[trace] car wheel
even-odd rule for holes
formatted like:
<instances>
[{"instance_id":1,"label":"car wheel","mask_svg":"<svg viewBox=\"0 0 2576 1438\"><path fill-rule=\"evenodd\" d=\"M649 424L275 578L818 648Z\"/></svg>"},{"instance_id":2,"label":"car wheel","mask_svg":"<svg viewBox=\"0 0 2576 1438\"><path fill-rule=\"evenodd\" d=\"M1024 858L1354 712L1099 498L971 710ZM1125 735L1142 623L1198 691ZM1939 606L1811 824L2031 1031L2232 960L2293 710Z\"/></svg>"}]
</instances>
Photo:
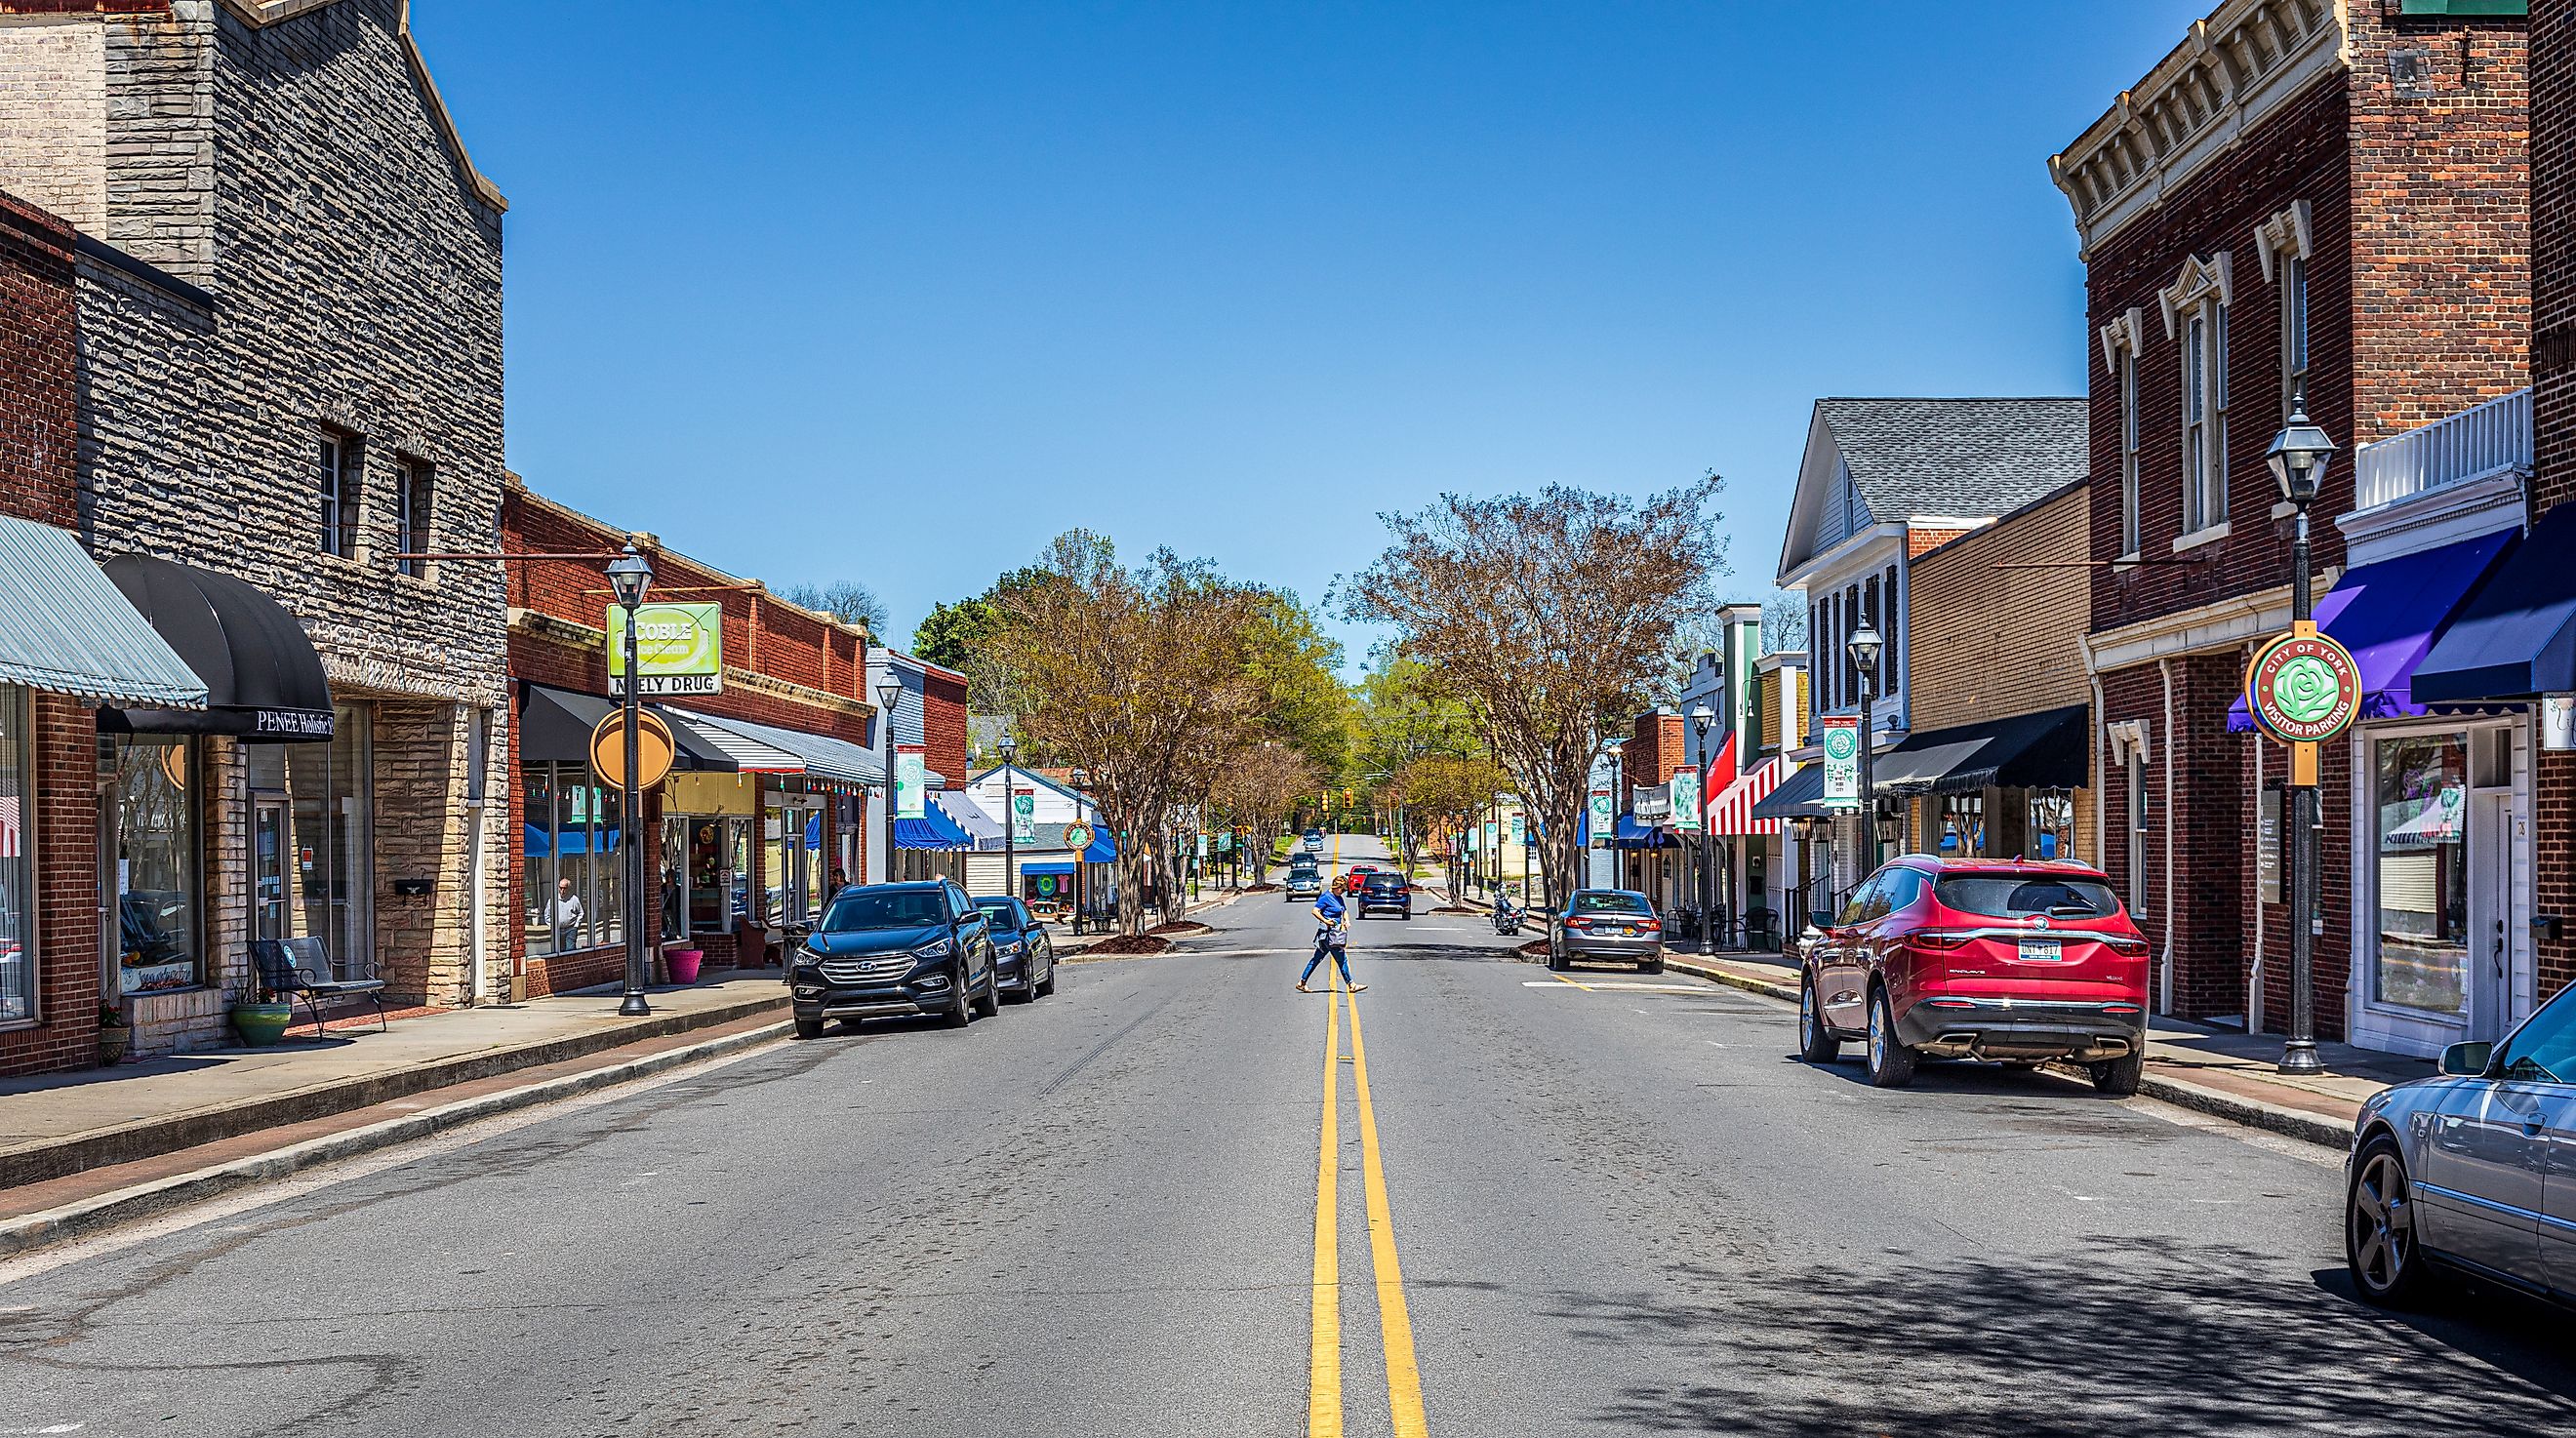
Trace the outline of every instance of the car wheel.
<instances>
[{"instance_id":1,"label":"car wheel","mask_svg":"<svg viewBox=\"0 0 2576 1438\"><path fill-rule=\"evenodd\" d=\"M2091 1063L2086 1066L2098 1091L2108 1096L2125 1097L2137 1094L2141 1084L2144 1054L2143 1049L2137 1049L2122 1058Z\"/></svg>"},{"instance_id":2,"label":"car wheel","mask_svg":"<svg viewBox=\"0 0 2576 1438\"><path fill-rule=\"evenodd\" d=\"M824 1032L825 1022L822 1018L807 1018L799 1017L794 1020L795 1037L801 1040L819 1039Z\"/></svg>"},{"instance_id":3,"label":"car wheel","mask_svg":"<svg viewBox=\"0 0 2576 1438\"><path fill-rule=\"evenodd\" d=\"M1887 989L1880 987L1874 991L1870 1010L1867 1043L1868 1078L1875 1088L1897 1088L1910 1085L1915 1073L1916 1053L1899 1038Z\"/></svg>"},{"instance_id":4,"label":"car wheel","mask_svg":"<svg viewBox=\"0 0 2576 1438\"><path fill-rule=\"evenodd\" d=\"M949 1008L942 1016L943 1026L950 1029L963 1029L971 1024L973 1016L964 967L961 962L952 973L952 998Z\"/></svg>"},{"instance_id":5,"label":"car wheel","mask_svg":"<svg viewBox=\"0 0 2576 1438\"><path fill-rule=\"evenodd\" d=\"M2381 1133L2364 1146L2353 1164L2348 1182L2345 1225L2347 1265L2360 1296L2373 1304L2402 1308L2423 1299L2429 1279L2413 1233L2414 1208L2402 1150L2391 1136Z\"/></svg>"},{"instance_id":6,"label":"car wheel","mask_svg":"<svg viewBox=\"0 0 2576 1438\"><path fill-rule=\"evenodd\" d=\"M1838 1061L1841 1050L1841 1040L1823 1023L1814 992L1813 983L1810 979L1802 982L1798 1017L1800 1053L1805 1062L1821 1065Z\"/></svg>"},{"instance_id":7,"label":"car wheel","mask_svg":"<svg viewBox=\"0 0 2576 1438\"><path fill-rule=\"evenodd\" d=\"M1659 958L1651 960L1641 961L1639 967L1639 973L1647 975L1662 975L1665 971L1665 963Z\"/></svg>"},{"instance_id":8,"label":"car wheel","mask_svg":"<svg viewBox=\"0 0 2576 1438\"><path fill-rule=\"evenodd\" d=\"M987 982L983 996L973 999L974 1016L981 1018L993 1018L999 1014L999 978L997 973L988 967L986 974Z\"/></svg>"}]
</instances>

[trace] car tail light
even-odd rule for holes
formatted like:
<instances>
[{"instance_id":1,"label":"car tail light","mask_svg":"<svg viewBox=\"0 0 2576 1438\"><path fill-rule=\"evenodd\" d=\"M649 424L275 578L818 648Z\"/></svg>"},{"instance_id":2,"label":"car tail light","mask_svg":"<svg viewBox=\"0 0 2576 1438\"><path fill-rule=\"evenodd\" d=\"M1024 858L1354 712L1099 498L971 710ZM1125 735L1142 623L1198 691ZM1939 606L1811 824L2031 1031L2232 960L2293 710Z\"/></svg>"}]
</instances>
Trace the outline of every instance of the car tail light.
<instances>
[{"instance_id":1,"label":"car tail light","mask_svg":"<svg viewBox=\"0 0 2576 1438\"><path fill-rule=\"evenodd\" d=\"M2143 1007L2136 1004L2115 1003L2104 1005L2102 1011L2109 1014L2124 1015L2137 1015L2143 1013Z\"/></svg>"},{"instance_id":2,"label":"car tail light","mask_svg":"<svg viewBox=\"0 0 2576 1438\"><path fill-rule=\"evenodd\" d=\"M1956 1010L1972 1009L1975 1005L1970 1000L1958 998L1933 998L1924 1001L1923 1007L1935 1009Z\"/></svg>"},{"instance_id":3,"label":"car tail light","mask_svg":"<svg viewBox=\"0 0 2576 1438\"><path fill-rule=\"evenodd\" d=\"M1962 948L1972 941L1972 935L1961 933L1927 930L1910 934L1905 941L1909 946L1919 949L1939 951L1954 951Z\"/></svg>"},{"instance_id":4,"label":"car tail light","mask_svg":"<svg viewBox=\"0 0 2576 1438\"><path fill-rule=\"evenodd\" d=\"M1591 926L1592 920L1581 917L1569 917L1564 920L1564 927L1575 929L1585 929Z\"/></svg>"},{"instance_id":5,"label":"car tail light","mask_svg":"<svg viewBox=\"0 0 2576 1438\"><path fill-rule=\"evenodd\" d=\"M2131 957L2146 957L2152 948L2144 938L2129 936L2110 936L2102 940L2103 945L2118 954Z\"/></svg>"},{"instance_id":6,"label":"car tail light","mask_svg":"<svg viewBox=\"0 0 2576 1438\"><path fill-rule=\"evenodd\" d=\"M1662 926L1659 920L1648 919L1639 922L1636 926L1641 932L1659 932Z\"/></svg>"}]
</instances>

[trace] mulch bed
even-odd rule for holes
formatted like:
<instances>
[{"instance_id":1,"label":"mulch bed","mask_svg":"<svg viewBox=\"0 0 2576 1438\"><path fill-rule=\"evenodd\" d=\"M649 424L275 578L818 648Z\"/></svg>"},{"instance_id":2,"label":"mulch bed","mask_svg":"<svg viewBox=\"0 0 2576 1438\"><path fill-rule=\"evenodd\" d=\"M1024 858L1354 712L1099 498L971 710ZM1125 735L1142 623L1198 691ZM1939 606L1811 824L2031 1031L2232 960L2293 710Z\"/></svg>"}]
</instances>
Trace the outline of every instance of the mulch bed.
<instances>
[{"instance_id":1,"label":"mulch bed","mask_svg":"<svg viewBox=\"0 0 2576 1438\"><path fill-rule=\"evenodd\" d=\"M1281 886L1273 883L1261 883L1245 887L1241 892L1248 893L1262 893L1278 891Z\"/></svg>"},{"instance_id":2,"label":"mulch bed","mask_svg":"<svg viewBox=\"0 0 2576 1438\"><path fill-rule=\"evenodd\" d=\"M1163 935L1193 935L1213 931L1212 926L1202 922L1187 920L1179 920L1158 925L1146 932L1150 934Z\"/></svg>"},{"instance_id":3,"label":"mulch bed","mask_svg":"<svg viewBox=\"0 0 2576 1438\"><path fill-rule=\"evenodd\" d=\"M1136 955L1157 954L1169 951L1173 946L1170 939L1149 933L1135 936L1116 936L1085 949L1084 954Z\"/></svg>"},{"instance_id":4,"label":"mulch bed","mask_svg":"<svg viewBox=\"0 0 2576 1438\"><path fill-rule=\"evenodd\" d=\"M1548 941L1540 938L1521 945L1515 952L1528 956L1547 957L1549 950Z\"/></svg>"},{"instance_id":5,"label":"mulch bed","mask_svg":"<svg viewBox=\"0 0 2576 1438\"><path fill-rule=\"evenodd\" d=\"M1455 905L1441 905L1427 911L1433 914L1478 914L1484 911L1463 906Z\"/></svg>"}]
</instances>

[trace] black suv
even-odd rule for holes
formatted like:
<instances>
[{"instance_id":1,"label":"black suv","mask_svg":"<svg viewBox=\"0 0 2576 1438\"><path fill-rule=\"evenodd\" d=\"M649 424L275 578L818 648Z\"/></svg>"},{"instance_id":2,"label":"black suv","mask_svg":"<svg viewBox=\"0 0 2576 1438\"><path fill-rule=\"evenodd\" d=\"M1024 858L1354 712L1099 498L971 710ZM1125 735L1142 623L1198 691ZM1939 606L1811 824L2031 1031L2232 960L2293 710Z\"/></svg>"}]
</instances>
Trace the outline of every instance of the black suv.
<instances>
[{"instance_id":1,"label":"black suv","mask_svg":"<svg viewBox=\"0 0 2576 1438\"><path fill-rule=\"evenodd\" d=\"M1402 919L1409 920L1412 916L1412 887L1404 874L1374 870L1362 878L1353 907L1359 917L1366 917L1376 910L1395 910Z\"/></svg>"},{"instance_id":2,"label":"black suv","mask_svg":"<svg viewBox=\"0 0 2576 1438\"><path fill-rule=\"evenodd\" d=\"M854 1023L867 1018L937 1014L952 1028L963 1028L977 1016L991 1017L999 1010L989 917L952 881L855 886L841 891L792 960L789 979L797 1037L817 1038L830 1018Z\"/></svg>"},{"instance_id":3,"label":"black suv","mask_svg":"<svg viewBox=\"0 0 2576 1438\"><path fill-rule=\"evenodd\" d=\"M987 916L995 959L997 989L1005 990L1023 1003L1053 994L1056 982L1051 940L1044 926L1022 902L1005 896L978 896L974 902Z\"/></svg>"}]
</instances>

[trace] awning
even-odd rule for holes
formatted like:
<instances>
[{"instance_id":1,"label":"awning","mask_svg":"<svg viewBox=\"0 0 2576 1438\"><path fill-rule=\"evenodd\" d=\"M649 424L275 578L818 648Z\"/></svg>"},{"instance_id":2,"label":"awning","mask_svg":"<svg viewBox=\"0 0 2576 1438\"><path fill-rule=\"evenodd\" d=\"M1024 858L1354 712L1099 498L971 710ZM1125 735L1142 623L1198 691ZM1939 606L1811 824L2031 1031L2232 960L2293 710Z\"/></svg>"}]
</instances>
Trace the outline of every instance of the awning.
<instances>
[{"instance_id":1,"label":"awning","mask_svg":"<svg viewBox=\"0 0 2576 1438\"><path fill-rule=\"evenodd\" d=\"M882 783L882 767L867 747L838 738L670 707L666 712L680 716L701 730L717 731L719 735L749 740L795 757L809 778L856 785L872 785Z\"/></svg>"},{"instance_id":2,"label":"awning","mask_svg":"<svg viewBox=\"0 0 2576 1438\"><path fill-rule=\"evenodd\" d=\"M1633 814L1623 812L1617 816L1610 847L1625 849L1678 848L1680 843L1668 830L1638 823ZM1498 839L1497 847L1503 846Z\"/></svg>"},{"instance_id":3,"label":"awning","mask_svg":"<svg viewBox=\"0 0 2576 1438\"><path fill-rule=\"evenodd\" d=\"M2576 559L2576 503L2561 503L2545 514L2520 546L2456 612L2416 669L2410 696L2418 704L2520 697L2576 690Z\"/></svg>"},{"instance_id":4,"label":"awning","mask_svg":"<svg viewBox=\"0 0 2576 1438\"><path fill-rule=\"evenodd\" d=\"M690 748L721 754L736 772L761 774L798 775L806 773L806 762L800 755L740 731L728 721L719 721L664 706L654 706L678 739L685 730L691 737Z\"/></svg>"},{"instance_id":5,"label":"awning","mask_svg":"<svg viewBox=\"0 0 2576 1438\"><path fill-rule=\"evenodd\" d=\"M622 706L616 700L530 683L526 687L514 757L520 763L588 763L590 738L599 722ZM674 768L698 772L735 772L735 761L689 726L672 722L659 706L646 705L665 718L675 740Z\"/></svg>"},{"instance_id":6,"label":"awning","mask_svg":"<svg viewBox=\"0 0 2576 1438\"><path fill-rule=\"evenodd\" d=\"M1824 776L1822 763L1810 763L1800 767L1783 779L1769 796L1756 802L1749 811L1756 820L1829 817L1840 810L1823 804Z\"/></svg>"},{"instance_id":7,"label":"awning","mask_svg":"<svg viewBox=\"0 0 2576 1438\"><path fill-rule=\"evenodd\" d=\"M245 742L327 741L333 737L335 720L331 692L318 655L300 623L272 598L244 580L210 570L135 554L110 557L101 567L111 583L205 687L204 709L140 706L102 708L98 726L104 731L233 735Z\"/></svg>"},{"instance_id":8,"label":"awning","mask_svg":"<svg viewBox=\"0 0 2576 1438\"><path fill-rule=\"evenodd\" d=\"M893 825L895 847L903 849L953 852L970 851L975 848L973 837L959 826L935 803L927 803L922 818L896 818Z\"/></svg>"},{"instance_id":9,"label":"awning","mask_svg":"<svg viewBox=\"0 0 2576 1438\"><path fill-rule=\"evenodd\" d=\"M36 689L110 704L174 710L201 710L209 695L207 686L102 572L70 531L28 520L0 515L0 611L11 619L0 631L0 680Z\"/></svg>"},{"instance_id":10,"label":"awning","mask_svg":"<svg viewBox=\"0 0 2576 1438\"><path fill-rule=\"evenodd\" d=\"M1993 786L2068 790L2084 786L2089 773L2089 705L2079 704L2046 711L1937 730L1918 731L1876 760L1872 787L1885 794L1961 793Z\"/></svg>"},{"instance_id":11,"label":"awning","mask_svg":"<svg viewBox=\"0 0 2576 1438\"><path fill-rule=\"evenodd\" d=\"M1780 833L1779 820L1755 817L1755 806L1775 792L1797 767L1785 758L1777 757L1758 763L1715 797L1708 809L1711 834L1722 837L1746 837Z\"/></svg>"},{"instance_id":12,"label":"awning","mask_svg":"<svg viewBox=\"0 0 2576 1438\"><path fill-rule=\"evenodd\" d=\"M1115 862L1118 858L1117 844L1105 828L1096 831L1092 843L1082 852L1081 861L1087 864L1106 864Z\"/></svg>"},{"instance_id":13,"label":"awning","mask_svg":"<svg viewBox=\"0 0 2576 1438\"><path fill-rule=\"evenodd\" d=\"M1062 876L1071 875L1076 867L1074 863L1067 861L1049 861L1045 862L1021 863L1018 867L1019 872L1025 875L1051 875Z\"/></svg>"},{"instance_id":14,"label":"awning","mask_svg":"<svg viewBox=\"0 0 2576 1438\"><path fill-rule=\"evenodd\" d=\"M2471 592L2515 547L2516 531L2508 529L2351 569L2316 606L2315 615L2320 629L2352 653L2364 687L2360 719L2417 717L2428 711L2411 696L2412 681L2463 596ZM2228 710L2228 732L2250 732L2256 727L2241 693Z\"/></svg>"},{"instance_id":15,"label":"awning","mask_svg":"<svg viewBox=\"0 0 2576 1438\"><path fill-rule=\"evenodd\" d=\"M927 795L931 807L942 813L957 829L966 834L979 848L990 849L1002 846L1003 826L986 813L966 790L930 790Z\"/></svg>"}]
</instances>

